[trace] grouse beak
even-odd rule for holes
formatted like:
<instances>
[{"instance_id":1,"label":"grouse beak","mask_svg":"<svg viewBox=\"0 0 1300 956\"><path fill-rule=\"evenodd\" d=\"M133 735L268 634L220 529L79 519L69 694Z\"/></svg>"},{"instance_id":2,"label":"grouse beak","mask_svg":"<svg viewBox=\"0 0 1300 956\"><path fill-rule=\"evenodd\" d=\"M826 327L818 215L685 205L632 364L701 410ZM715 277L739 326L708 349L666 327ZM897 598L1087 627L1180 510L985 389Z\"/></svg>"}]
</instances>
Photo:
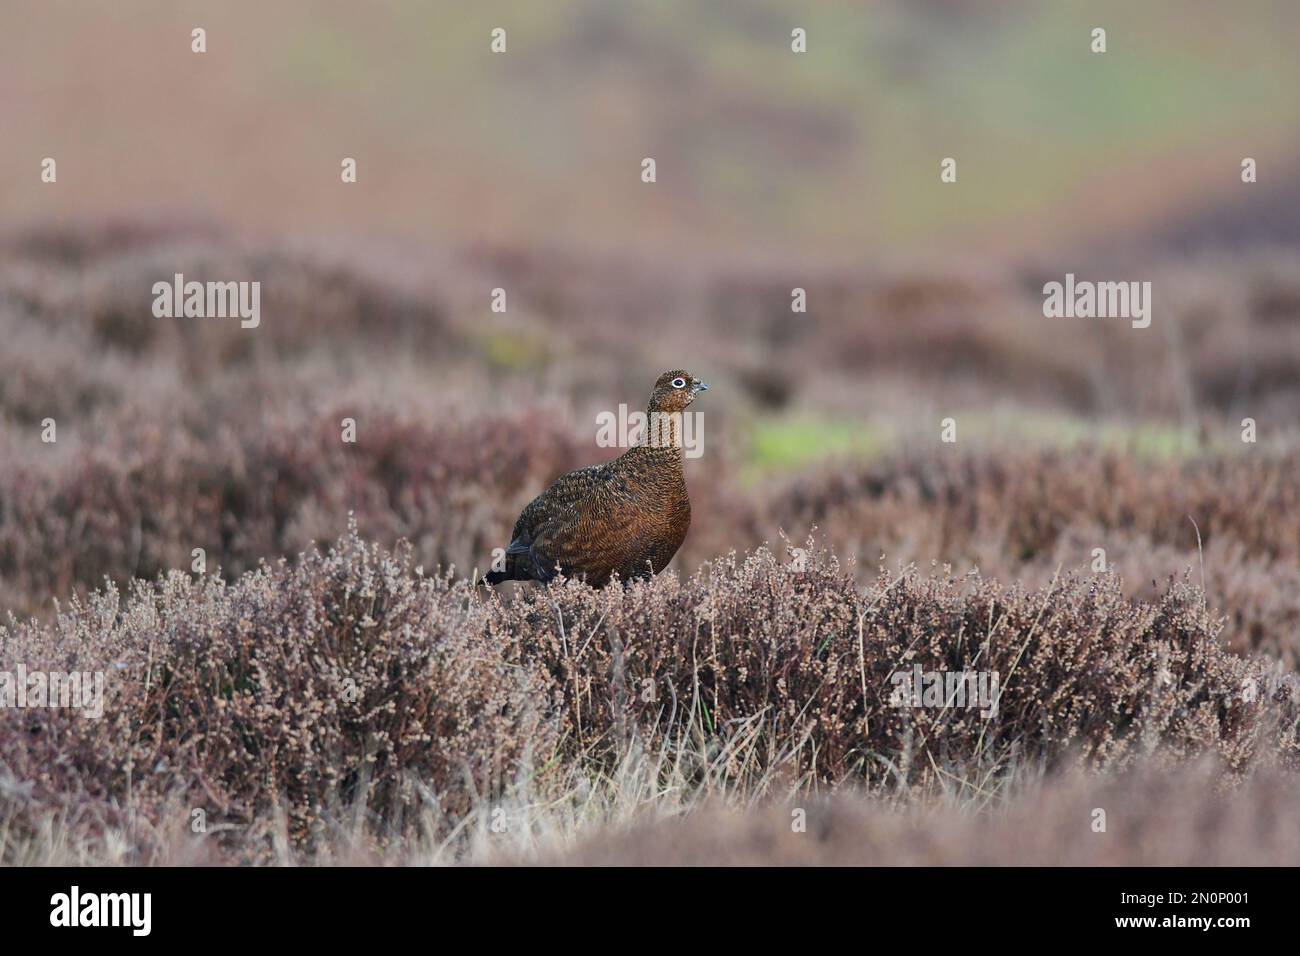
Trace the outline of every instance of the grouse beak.
<instances>
[{"instance_id":1,"label":"grouse beak","mask_svg":"<svg viewBox=\"0 0 1300 956\"><path fill-rule=\"evenodd\" d=\"M700 381L698 381L693 384L691 392L692 397L703 391L707 391L709 387L707 383Z\"/></svg>"}]
</instances>

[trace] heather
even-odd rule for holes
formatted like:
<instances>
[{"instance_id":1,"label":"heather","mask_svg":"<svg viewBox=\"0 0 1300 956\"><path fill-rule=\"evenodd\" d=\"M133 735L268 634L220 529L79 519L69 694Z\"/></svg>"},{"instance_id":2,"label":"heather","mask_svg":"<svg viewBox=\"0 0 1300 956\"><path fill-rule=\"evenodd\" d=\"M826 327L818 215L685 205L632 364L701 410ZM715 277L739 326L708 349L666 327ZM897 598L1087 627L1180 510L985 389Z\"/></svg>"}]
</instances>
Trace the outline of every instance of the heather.
<instances>
[{"instance_id":1,"label":"heather","mask_svg":"<svg viewBox=\"0 0 1300 956\"><path fill-rule=\"evenodd\" d=\"M390 546L405 538L428 567L484 568L521 505L547 481L584 461L579 426L555 406L425 417L383 407L338 402L322 411L294 410L254 427L235 420L200 438L182 425L125 422L108 438L0 461L0 595L15 613L40 613L53 596L190 566L194 547L229 576L335 536L347 511L354 512L364 533ZM1058 568L1089 568L1099 546L1134 596L1152 597L1161 581L1193 569L1218 609L1233 620L1226 637L1239 650L1257 649L1294 663L1300 653L1294 634L1300 615L1300 503L1299 462L1293 449L1214 453L1150 459L1113 449L1084 447L1065 450L1011 449L987 453L894 453L874 461L824 465L735 494L737 466L723 454L689 478L697 514L678 566L689 568L747 542L750 546L811 533L853 563L859 581L872 578L883 554L890 563L942 561L997 578L1045 583ZM355 446L340 441L340 422L354 415L364 436Z\"/></svg>"},{"instance_id":2,"label":"heather","mask_svg":"<svg viewBox=\"0 0 1300 956\"><path fill-rule=\"evenodd\" d=\"M341 820L357 820L351 837L379 853L413 839L455 841L462 824L524 783L541 791L616 773L631 752L652 755L655 776L750 798L842 788L920 796L960 786L978 797L1025 768L1119 770L1156 756L1166 763L1213 757L1230 776L1293 766L1297 755L1294 686L1263 664L1228 653L1195 588L1176 582L1154 605L1130 602L1111 579L1064 579L1039 590L1007 589L979 578L905 571L859 590L831 556L817 551L799 566L768 550L721 560L695 574L597 591L575 581L510 599L413 565L409 549L388 553L349 534L330 548L248 572L233 584L180 572L74 600L49 623L11 621L1 634L6 667L108 671L110 688L102 720L63 709L4 711L7 844L15 854L52 817L69 829L65 837L93 845L105 830L129 833L131 858L144 862L169 852L179 824L201 810L220 859L267 860L281 832L289 853L310 855L330 845ZM891 675L918 665L925 670L993 670L1003 675L996 712L902 706L890 697Z\"/></svg>"},{"instance_id":3,"label":"heather","mask_svg":"<svg viewBox=\"0 0 1300 956\"><path fill-rule=\"evenodd\" d=\"M1288 416L1297 401L1294 256L1272 248L1219 254L1208 279L1184 259L1150 258L1177 345L1102 325L1038 335L1034 283L1019 275L846 269L800 278L819 307L792 326L785 273L738 262L671 264L489 247L437 251L245 240L216 227L135 223L9 234L0 259L0 670L103 671L108 693L101 719L53 708L0 709L0 859L7 863L671 862L1055 862L1177 862L1294 861L1294 846L1269 827L1294 802L1300 607L1300 459ZM488 589L480 580L523 504L563 472L618 453L595 446L595 413L643 401L641 381L685 356L710 382L702 458L686 462L693 526L672 567L653 581L594 590L579 581ZM263 279L263 326L153 319L151 282L174 273ZM997 672L997 709L898 705L894 674ZM1106 800L1123 846L1065 836ZM1032 834L1023 851L987 852L983 828ZM788 841L790 807L807 808L814 841ZM510 311L489 314L484 290L509 285ZM945 415L958 421L955 445L937 440ZM1259 443L1239 440L1244 417L1257 419Z\"/></svg>"}]
</instances>

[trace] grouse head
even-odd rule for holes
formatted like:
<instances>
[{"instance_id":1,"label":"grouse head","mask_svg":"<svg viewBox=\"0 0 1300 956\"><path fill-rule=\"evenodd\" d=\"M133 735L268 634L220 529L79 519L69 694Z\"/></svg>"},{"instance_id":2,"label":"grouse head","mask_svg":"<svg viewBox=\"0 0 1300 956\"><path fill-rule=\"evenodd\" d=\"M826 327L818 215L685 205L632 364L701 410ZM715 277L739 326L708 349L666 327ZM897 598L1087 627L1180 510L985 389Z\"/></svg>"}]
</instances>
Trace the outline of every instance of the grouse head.
<instances>
[{"instance_id":1,"label":"grouse head","mask_svg":"<svg viewBox=\"0 0 1300 956\"><path fill-rule=\"evenodd\" d=\"M659 377L651 394L648 411L653 412L681 412L692 403L697 395L709 387L705 382L698 380L685 370L672 370L664 373Z\"/></svg>"}]
</instances>

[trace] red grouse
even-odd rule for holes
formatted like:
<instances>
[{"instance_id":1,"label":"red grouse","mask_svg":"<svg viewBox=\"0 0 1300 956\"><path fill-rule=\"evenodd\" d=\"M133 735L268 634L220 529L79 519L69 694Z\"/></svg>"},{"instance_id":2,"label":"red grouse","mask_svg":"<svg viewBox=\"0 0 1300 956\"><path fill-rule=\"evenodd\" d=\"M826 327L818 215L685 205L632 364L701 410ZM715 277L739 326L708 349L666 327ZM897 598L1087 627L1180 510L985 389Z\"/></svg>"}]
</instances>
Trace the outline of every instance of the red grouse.
<instances>
[{"instance_id":1,"label":"red grouse","mask_svg":"<svg viewBox=\"0 0 1300 956\"><path fill-rule=\"evenodd\" d=\"M559 572L601 588L615 575L624 581L657 573L667 565L685 538L690 522L690 507L683 472L682 413L708 385L682 370L661 374L649 399L646 437L613 461L567 473L525 507L514 526L513 539L505 552L504 569L490 571L485 578L490 585L509 580L549 581Z\"/></svg>"}]
</instances>

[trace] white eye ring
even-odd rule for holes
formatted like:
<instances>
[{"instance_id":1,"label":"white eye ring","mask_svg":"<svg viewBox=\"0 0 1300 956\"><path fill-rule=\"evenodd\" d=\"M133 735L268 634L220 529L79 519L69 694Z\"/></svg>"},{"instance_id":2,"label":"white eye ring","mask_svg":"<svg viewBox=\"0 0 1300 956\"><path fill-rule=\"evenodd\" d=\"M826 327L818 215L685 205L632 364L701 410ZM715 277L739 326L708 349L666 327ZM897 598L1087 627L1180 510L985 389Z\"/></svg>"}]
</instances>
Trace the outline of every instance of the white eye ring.
<instances>
[{"instance_id":1,"label":"white eye ring","mask_svg":"<svg viewBox=\"0 0 1300 956\"><path fill-rule=\"evenodd\" d=\"M672 387L679 389L684 388L686 383L684 378L679 377L674 379L671 383Z\"/></svg>"}]
</instances>

